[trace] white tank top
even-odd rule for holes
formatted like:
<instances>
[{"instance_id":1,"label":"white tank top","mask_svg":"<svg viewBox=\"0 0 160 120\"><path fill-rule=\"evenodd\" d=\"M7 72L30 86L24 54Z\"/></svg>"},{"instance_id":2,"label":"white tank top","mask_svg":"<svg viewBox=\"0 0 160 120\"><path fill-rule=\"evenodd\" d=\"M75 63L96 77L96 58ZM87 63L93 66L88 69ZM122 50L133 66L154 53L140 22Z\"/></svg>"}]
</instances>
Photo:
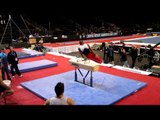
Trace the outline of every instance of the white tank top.
<instances>
[{"instance_id":1,"label":"white tank top","mask_svg":"<svg viewBox=\"0 0 160 120\"><path fill-rule=\"evenodd\" d=\"M85 48L89 48L87 44L82 44L84 45L80 45L79 47L82 52L83 52Z\"/></svg>"},{"instance_id":2,"label":"white tank top","mask_svg":"<svg viewBox=\"0 0 160 120\"><path fill-rule=\"evenodd\" d=\"M49 99L49 105L68 105L67 100L68 98L64 96L61 98L53 97Z\"/></svg>"}]
</instances>

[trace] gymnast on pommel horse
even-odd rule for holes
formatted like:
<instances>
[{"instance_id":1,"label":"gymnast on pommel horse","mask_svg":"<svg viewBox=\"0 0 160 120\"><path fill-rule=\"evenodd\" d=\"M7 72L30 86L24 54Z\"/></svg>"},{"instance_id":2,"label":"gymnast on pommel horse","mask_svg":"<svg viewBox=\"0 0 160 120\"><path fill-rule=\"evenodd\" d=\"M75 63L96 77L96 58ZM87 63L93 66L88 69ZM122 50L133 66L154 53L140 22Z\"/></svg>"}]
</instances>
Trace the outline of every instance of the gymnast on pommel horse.
<instances>
[{"instance_id":1,"label":"gymnast on pommel horse","mask_svg":"<svg viewBox=\"0 0 160 120\"><path fill-rule=\"evenodd\" d=\"M101 64L102 63L102 59L96 54L94 53L89 45L90 44L84 44L84 43L81 39L79 42L80 45L78 49L82 57L85 58L89 59Z\"/></svg>"}]
</instances>

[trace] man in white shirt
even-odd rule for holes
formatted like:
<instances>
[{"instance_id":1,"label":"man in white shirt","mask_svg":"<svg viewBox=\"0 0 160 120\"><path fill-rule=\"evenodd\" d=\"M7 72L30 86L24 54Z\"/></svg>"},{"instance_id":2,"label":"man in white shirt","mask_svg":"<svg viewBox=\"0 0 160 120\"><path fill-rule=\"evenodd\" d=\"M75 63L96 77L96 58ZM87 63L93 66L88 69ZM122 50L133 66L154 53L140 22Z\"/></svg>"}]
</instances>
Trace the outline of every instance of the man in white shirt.
<instances>
[{"instance_id":1,"label":"man in white shirt","mask_svg":"<svg viewBox=\"0 0 160 120\"><path fill-rule=\"evenodd\" d=\"M64 84L60 82L56 84L58 85L55 86L55 90L56 96L48 99L48 100L45 101L44 105L74 105L75 104L73 100L71 98L64 96Z\"/></svg>"}]
</instances>

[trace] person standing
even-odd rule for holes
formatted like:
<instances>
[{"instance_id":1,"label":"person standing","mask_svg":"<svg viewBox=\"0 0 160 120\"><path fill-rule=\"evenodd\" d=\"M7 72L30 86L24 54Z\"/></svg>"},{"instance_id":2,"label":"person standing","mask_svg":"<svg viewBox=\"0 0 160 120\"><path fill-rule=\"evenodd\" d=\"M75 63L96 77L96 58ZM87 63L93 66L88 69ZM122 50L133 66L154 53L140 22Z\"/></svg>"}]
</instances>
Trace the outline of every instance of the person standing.
<instances>
[{"instance_id":1,"label":"person standing","mask_svg":"<svg viewBox=\"0 0 160 120\"><path fill-rule=\"evenodd\" d=\"M125 49L123 47L121 50L120 62L121 60L121 65L127 67L128 63L127 59L127 55Z\"/></svg>"},{"instance_id":2,"label":"person standing","mask_svg":"<svg viewBox=\"0 0 160 120\"><path fill-rule=\"evenodd\" d=\"M8 58L8 62L10 66L11 72L12 73L12 76L14 78L16 73L17 73L19 77L22 77L23 75L21 74L21 72L19 71L19 68L18 68L18 57L17 57L17 54L16 51L15 52L12 46L10 46L10 52L8 54L7 58ZM14 71L14 69L16 70ZM15 73L15 72L17 72Z\"/></svg>"},{"instance_id":3,"label":"person standing","mask_svg":"<svg viewBox=\"0 0 160 120\"><path fill-rule=\"evenodd\" d=\"M114 54L113 43L109 45L108 53L109 61L111 64L114 64Z\"/></svg>"},{"instance_id":4,"label":"person standing","mask_svg":"<svg viewBox=\"0 0 160 120\"><path fill-rule=\"evenodd\" d=\"M131 68L133 68L134 67L136 62L136 58L138 57L138 48L137 50L136 46L132 45L132 47L130 51L130 55L132 59L132 64Z\"/></svg>"},{"instance_id":5,"label":"person standing","mask_svg":"<svg viewBox=\"0 0 160 120\"><path fill-rule=\"evenodd\" d=\"M103 59L104 63L108 63L109 60L107 59L108 57L107 53L108 55L108 48L105 42L102 42L102 44L100 50L102 50L103 54Z\"/></svg>"},{"instance_id":6,"label":"person standing","mask_svg":"<svg viewBox=\"0 0 160 120\"><path fill-rule=\"evenodd\" d=\"M158 50L156 50L153 57L154 61L155 66L156 65L159 65L160 59L160 52L159 54Z\"/></svg>"},{"instance_id":7,"label":"person standing","mask_svg":"<svg viewBox=\"0 0 160 120\"><path fill-rule=\"evenodd\" d=\"M150 69L154 63L154 57L153 59L154 54L154 50L152 46L150 44L146 47L148 47L148 49L146 53L148 54L149 66Z\"/></svg>"},{"instance_id":8,"label":"person standing","mask_svg":"<svg viewBox=\"0 0 160 120\"><path fill-rule=\"evenodd\" d=\"M2 80L6 80L5 76L5 72L9 81L10 80L11 80L8 70L8 63L6 51L6 48L3 48L1 54L0 52L1 62L1 67L2 71L1 69L2 76Z\"/></svg>"}]
</instances>

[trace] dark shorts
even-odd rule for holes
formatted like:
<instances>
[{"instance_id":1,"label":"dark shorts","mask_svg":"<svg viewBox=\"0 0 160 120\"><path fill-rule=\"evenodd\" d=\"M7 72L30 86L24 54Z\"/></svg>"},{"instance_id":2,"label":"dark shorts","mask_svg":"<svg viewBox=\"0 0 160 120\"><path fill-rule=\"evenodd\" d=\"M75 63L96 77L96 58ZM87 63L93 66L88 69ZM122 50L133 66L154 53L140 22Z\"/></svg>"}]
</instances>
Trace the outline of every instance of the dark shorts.
<instances>
[{"instance_id":1,"label":"dark shorts","mask_svg":"<svg viewBox=\"0 0 160 120\"><path fill-rule=\"evenodd\" d=\"M3 92L7 89L5 88L0 85L0 92Z\"/></svg>"},{"instance_id":2,"label":"dark shorts","mask_svg":"<svg viewBox=\"0 0 160 120\"><path fill-rule=\"evenodd\" d=\"M87 56L90 52L89 49L85 48L82 53Z\"/></svg>"}]
</instances>

